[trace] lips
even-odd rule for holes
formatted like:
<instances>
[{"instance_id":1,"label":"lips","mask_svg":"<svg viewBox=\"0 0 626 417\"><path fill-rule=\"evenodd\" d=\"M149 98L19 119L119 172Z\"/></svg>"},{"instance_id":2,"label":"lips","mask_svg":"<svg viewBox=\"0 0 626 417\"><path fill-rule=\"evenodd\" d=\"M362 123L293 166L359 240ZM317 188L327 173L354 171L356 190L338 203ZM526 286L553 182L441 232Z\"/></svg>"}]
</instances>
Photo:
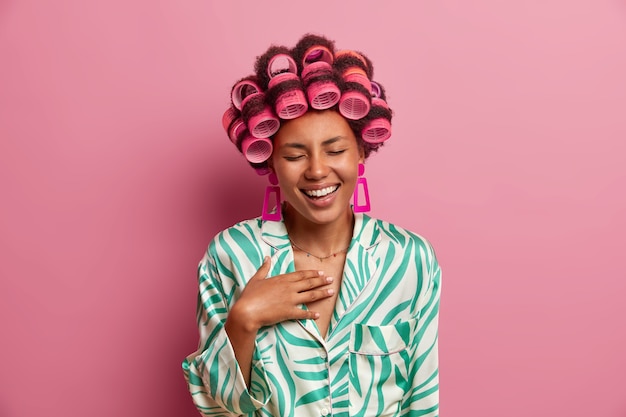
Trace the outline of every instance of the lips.
<instances>
[{"instance_id":1,"label":"lips","mask_svg":"<svg viewBox=\"0 0 626 417\"><path fill-rule=\"evenodd\" d=\"M301 190L305 195L311 199L320 199L326 197L331 194L335 192L339 189L339 185L335 185L333 186L329 186L324 188L312 190Z\"/></svg>"}]
</instances>

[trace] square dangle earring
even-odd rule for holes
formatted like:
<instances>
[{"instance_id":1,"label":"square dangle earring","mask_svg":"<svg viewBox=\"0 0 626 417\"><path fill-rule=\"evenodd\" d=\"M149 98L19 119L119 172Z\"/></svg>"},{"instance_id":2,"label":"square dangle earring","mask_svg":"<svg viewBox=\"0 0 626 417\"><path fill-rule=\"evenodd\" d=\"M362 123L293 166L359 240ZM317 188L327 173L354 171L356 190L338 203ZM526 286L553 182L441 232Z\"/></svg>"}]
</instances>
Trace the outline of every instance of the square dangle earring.
<instances>
[{"instance_id":1,"label":"square dangle earring","mask_svg":"<svg viewBox=\"0 0 626 417\"><path fill-rule=\"evenodd\" d=\"M366 178L363 176L365 171L365 167L363 163L359 163L358 172L359 177L357 180L356 186L354 191L353 200L354 212L357 213L369 212L371 208L370 205L370 201L368 187ZM365 200L363 203L359 203L359 196L362 192Z\"/></svg>"},{"instance_id":2,"label":"square dangle earring","mask_svg":"<svg viewBox=\"0 0 626 417\"><path fill-rule=\"evenodd\" d=\"M271 172L268 177L271 185L266 186L264 201L263 206L262 219L268 221L279 221L282 219L281 206L281 199L280 188L278 185L278 180L275 173ZM269 203L273 194L274 198L274 203ZM270 211L275 207L275 211Z\"/></svg>"}]
</instances>

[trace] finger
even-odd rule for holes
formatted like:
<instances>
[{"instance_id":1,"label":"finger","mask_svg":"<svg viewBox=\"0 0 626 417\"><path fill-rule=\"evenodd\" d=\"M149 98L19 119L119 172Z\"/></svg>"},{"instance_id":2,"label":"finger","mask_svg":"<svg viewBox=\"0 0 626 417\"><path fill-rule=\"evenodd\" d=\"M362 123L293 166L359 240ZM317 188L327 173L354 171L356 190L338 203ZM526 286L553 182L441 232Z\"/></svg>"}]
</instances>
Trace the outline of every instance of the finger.
<instances>
[{"instance_id":1,"label":"finger","mask_svg":"<svg viewBox=\"0 0 626 417\"><path fill-rule=\"evenodd\" d=\"M331 288L321 289L307 291L299 293L298 301L302 304L304 304L327 298L335 294L335 290Z\"/></svg>"},{"instance_id":2,"label":"finger","mask_svg":"<svg viewBox=\"0 0 626 417\"><path fill-rule=\"evenodd\" d=\"M324 272L317 270L299 270L301 271L296 271L289 274L286 274L289 281L293 282L297 282L310 279L312 278L316 278L324 276Z\"/></svg>"},{"instance_id":3,"label":"finger","mask_svg":"<svg viewBox=\"0 0 626 417\"><path fill-rule=\"evenodd\" d=\"M270 270L271 264L271 259L269 256L265 256L264 259L263 263L261 266L253 276L250 280L259 279L265 279L267 276Z\"/></svg>"},{"instance_id":4,"label":"finger","mask_svg":"<svg viewBox=\"0 0 626 417\"><path fill-rule=\"evenodd\" d=\"M298 308L294 310L294 311L292 319L305 319L303 320L310 319L315 320L319 318L320 317L320 313L311 310L300 308Z\"/></svg>"},{"instance_id":5,"label":"finger","mask_svg":"<svg viewBox=\"0 0 626 417\"><path fill-rule=\"evenodd\" d=\"M311 290L331 283L334 281L334 277L321 276L316 276L298 281L293 284L294 288L297 292L303 292Z\"/></svg>"}]
</instances>

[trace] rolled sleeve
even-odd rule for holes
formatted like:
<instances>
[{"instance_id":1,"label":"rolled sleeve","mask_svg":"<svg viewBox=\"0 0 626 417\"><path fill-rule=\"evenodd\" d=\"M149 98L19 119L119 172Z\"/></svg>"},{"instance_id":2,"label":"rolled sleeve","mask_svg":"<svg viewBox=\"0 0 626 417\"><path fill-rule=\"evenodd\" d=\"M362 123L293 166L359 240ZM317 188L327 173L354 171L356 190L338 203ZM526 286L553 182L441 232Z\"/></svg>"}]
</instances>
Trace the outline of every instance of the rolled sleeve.
<instances>
[{"instance_id":1,"label":"rolled sleeve","mask_svg":"<svg viewBox=\"0 0 626 417\"><path fill-rule=\"evenodd\" d=\"M198 350L186 357L182 364L183 372L195 405L203 415L214 416L235 416L251 413L267 404L271 396L267 375L257 349L254 354L249 390L241 372L232 346L225 330L224 325L229 308L224 291L224 285L209 251L200 262L198 269L199 290L197 315L200 338Z\"/></svg>"}]
</instances>

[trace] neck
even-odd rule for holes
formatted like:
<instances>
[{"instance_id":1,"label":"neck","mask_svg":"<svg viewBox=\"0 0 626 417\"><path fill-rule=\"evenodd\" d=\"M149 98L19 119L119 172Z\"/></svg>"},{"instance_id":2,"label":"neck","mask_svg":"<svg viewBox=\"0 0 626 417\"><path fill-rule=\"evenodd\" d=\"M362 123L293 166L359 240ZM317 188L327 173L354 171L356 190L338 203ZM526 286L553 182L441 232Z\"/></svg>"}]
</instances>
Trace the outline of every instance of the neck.
<instances>
[{"instance_id":1,"label":"neck","mask_svg":"<svg viewBox=\"0 0 626 417\"><path fill-rule=\"evenodd\" d=\"M310 252L322 255L326 255L341 251L346 249L352 239L354 224L354 216L352 210L348 207L344 214L332 223L322 224L313 223L298 215L288 204L284 211L285 223L290 239L300 247Z\"/></svg>"}]
</instances>

